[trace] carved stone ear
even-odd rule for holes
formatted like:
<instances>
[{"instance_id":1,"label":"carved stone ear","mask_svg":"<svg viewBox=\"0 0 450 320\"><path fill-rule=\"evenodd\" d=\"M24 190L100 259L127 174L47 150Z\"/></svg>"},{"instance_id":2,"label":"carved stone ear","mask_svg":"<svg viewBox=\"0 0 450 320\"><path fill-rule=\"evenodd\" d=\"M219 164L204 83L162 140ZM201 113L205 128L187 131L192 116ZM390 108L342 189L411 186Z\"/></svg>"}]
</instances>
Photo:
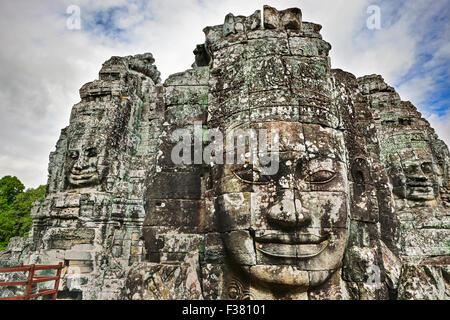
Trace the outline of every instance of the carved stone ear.
<instances>
[{"instance_id":1,"label":"carved stone ear","mask_svg":"<svg viewBox=\"0 0 450 320\"><path fill-rule=\"evenodd\" d=\"M276 29L280 27L280 16L279 12L275 8L265 5L263 9L264 11L264 28L269 29Z\"/></svg>"},{"instance_id":2,"label":"carved stone ear","mask_svg":"<svg viewBox=\"0 0 450 320\"><path fill-rule=\"evenodd\" d=\"M393 155L389 155L389 163L390 165L386 168L387 170L388 177L393 187L392 192L398 197L403 199L406 198L406 189L405 182L406 184L404 173L400 166L395 164L399 163L399 159Z\"/></svg>"},{"instance_id":3,"label":"carved stone ear","mask_svg":"<svg viewBox=\"0 0 450 320\"><path fill-rule=\"evenodd\" d=\"M368 163L366 159L362 158L356 158L352 161L351 168L351 172L354 184L358 184L363 185L363 184L370 183L370 172Z\"/></svg>"},{"instance_id":4,"label":"carved stone ear","mask_svg":"<svg viewBox=\"0 0 450 320\"><path fill-rule=\"evenodd\" d=\"M291 8L280 12L281 20L281 26L286 29L299 30L301 30L302 18L302 13L300 9L298 8Z\"/></svg>"}]
</instances>

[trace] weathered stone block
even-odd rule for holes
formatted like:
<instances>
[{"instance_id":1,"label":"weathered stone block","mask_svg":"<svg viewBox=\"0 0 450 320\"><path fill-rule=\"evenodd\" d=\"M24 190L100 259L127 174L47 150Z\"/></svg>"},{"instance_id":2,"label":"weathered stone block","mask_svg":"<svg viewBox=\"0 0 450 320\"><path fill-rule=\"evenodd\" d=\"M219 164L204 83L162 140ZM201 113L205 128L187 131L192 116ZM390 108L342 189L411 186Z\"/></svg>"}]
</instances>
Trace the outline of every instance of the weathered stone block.
<instances>
[{"instance_id":1,"label":"weathered stone block","mask_svg":"<svg viewBox=\"0 0 450 320\"><path fill-rule=\"evenodd\" d=\"M138 263L133 265L128 273L127 279L123 296L125 299L140 300L194 300L203 299L199 279L197 273L197 266L188 264L174 265L165 265L150 263Z\"/></svg>"},{"instance_id":2,"label":"weathered stone block","mask_svg":"<svg viewBox=\"0 0 450 320\"><path fill-rule=\"evenodd\" d=\"M256 265L256 255L254 247L254 242L248 231L240 230L238 231L233 231L226 233L222 233L223 240L227 248L232 248L236 253L236 262L241 265Z\"/></svg>"},{"instance_id":3,"label":"weathered stone block","mask_svg":"<svg viewBox=\"0 0 450 320\"><path fill-rule=\"evenodd\" d=\"M71 251L66 251L65 254L64 259L69 260L90 260L92 259L91 254L90 252L82 251L75 251L69 250Z\"/></svg>"}]
</instances>

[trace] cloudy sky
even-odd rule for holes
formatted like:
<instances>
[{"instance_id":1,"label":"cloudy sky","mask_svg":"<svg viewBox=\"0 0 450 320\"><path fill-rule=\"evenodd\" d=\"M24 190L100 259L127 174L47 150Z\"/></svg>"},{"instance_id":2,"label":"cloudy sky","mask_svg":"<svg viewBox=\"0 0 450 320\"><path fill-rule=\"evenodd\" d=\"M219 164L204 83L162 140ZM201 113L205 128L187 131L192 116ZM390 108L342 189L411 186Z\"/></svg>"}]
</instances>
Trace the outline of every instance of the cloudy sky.
<instances>
[{"instance_id":1,"label":"cloudy sky","mask_svg":"<svg viewBox=\"0 0 450 320\"><path fill-rule=\"evenodd\" d=\"M46 183L49 152L53 151L61 129L68 125L71 107L80 100L78 90L85 83L96 79L102 63L114 55L129 55L151 51L164 80L170 74L188 69L193 62L193 48L204 41L203 27L210 25L222 24L226 14L249 15L266 4L282 9L290 7L301 7L304 20L321 24L324 39L332 44L331 58L333 68L340 68L359 76L375 73L383 75L386 81L397 89L403 100L411 100L429 121L443 140L450 144L450 79L450 4L448 0L281 0L275 1L235 0L63 0L16 0L0 2L0 38L2 45L0 53L0 176L15 175L29 188ZM371 20L373 4L380 9L381 29L368 28L367 20ZM80 8L81 28L74 24L77 12L72 10L73 6Z\"/></svg>"}]
</instances>

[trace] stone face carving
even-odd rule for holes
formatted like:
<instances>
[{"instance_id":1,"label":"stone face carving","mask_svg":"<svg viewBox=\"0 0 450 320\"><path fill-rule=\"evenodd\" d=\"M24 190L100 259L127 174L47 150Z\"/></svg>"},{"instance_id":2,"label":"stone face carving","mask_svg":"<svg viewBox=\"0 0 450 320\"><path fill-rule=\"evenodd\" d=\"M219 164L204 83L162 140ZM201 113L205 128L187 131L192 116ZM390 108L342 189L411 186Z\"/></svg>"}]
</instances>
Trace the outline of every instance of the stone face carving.
<instances>
[{"instance_id":1,"label":"stone face carving","mask_svg":"<svg viewBox=\"0 0 450 320\"><path fill-rule=\"evenodd\" d=\"M437 170L431 157L431 150L428 149L429 153L421 154L413 151L398 153L390 158L391 164L393 168L391 172L391 177L393 185L393 191L396 196L414 201L428 201L436 199L438 194L437 175L436 176Z\"/></svg>"},{"instance_id":2,"label":"stone face carving","mask_svg":"<svg viewBox=\"0 0 450 320\"><path fill-rule=\"evenodd\" d=\"M226 185L220 188L221 193L217 198L216 206L226 249L230 252L231 258L240 266L250 266L250 276L258 281L283 285L300 286L317 286L327 279L330 274L340 268L346 244L347 229L346 222L348 213L346 199L349 194L345 164L339 161L343 154L330 154L330 146L343 144L343 136L333 129L326 130L317 125L286 122L266 123L266 128L279 128L282 145L280 149L279 170L275 176L262 176L256 165L233 165L223 170L219 176L213 176L213 181L227 181ZM322 134L320 139L324 144L318 146L312 133L318 131ZM310 151L305 147L317 144L318 148ZM293 266L289 274L285 273L286 266ZM308 273L316 275L309 280Z\"/></svg>"},{"instance_id":3,"label":"stone face carving","mask_svg":"<svg viewBox=\"0 0 450 320\"><path fill-rule=\"evenodd\" d=\"M26 262L66 264L60 289L62 295L86 299L443 299L449 298L450 233L449 150L413 105L401 100L397 93L377 74L358 78L340 69L332 69L328 54L332 46L321 38L321 25L303 21L301 9L293 8L281 11L264 5L262 22L260 10L248 17L227 14L223 24L204 28L205 42L195 48L192 69L172 75L162 83L151 54L112 58L103 64L98 79L80 88L81 102L73 107L69 126L63 129L55 151L50 156L48 191L45 200L33 208L33 228L25 246L11 245L11 261L26 256ZM175 163L172 157L180 141L179 129L184 131L187 162ZM225 148L215 156L223 162L203 161L211 140ZM268 149L252 158L252 136L260 131L267 133L258 137Z\"/></svg>"},{"instance_id":4,"label":"stone face carving","mask_svg":"<svg viewBox=\"0 0 450 320\"><path fill-rule=\"evenodd\" d=\"M434 299L448 297L448 282L444 281L450 249L443 239L449 239L450 233L448 227L449 218L447 201L446 172L449 160L443 160L448 152L448 148L437 136L434 131L411 103L401 101L395 90L387 85L381 76L371 75L357 79L362 93L368 98L374 118L380 143L380 157L386 169L395 202L392 208L399 220L397 247L403 265L398 287L398 299ZM413 280L405 280L414 273ZM437 286L428 286L432 282Z\"/></svg>"},{"instance_id":5,"label":"stone face carving","mask_svg":"<svg viewBox=\"0 0 450 320\"><path fill-rule=\"evenodd\" d=\"M210 78L210 99L208 124L226 130L225 139L237 130L257 129L278 130L280 143L278 171L275 175L263 176L261 167L254 163L215 165L212 171L213 188L216 192L215 205L215 215L218 219L218 230L222 235L230 270L236 270L228 289L234 288L236 280L254 297L271 298L274 294L269 288L276 284L279 292L284 286L286 297L304 297L310 287L317 287L329 279L342 265L347 236L348 198L350 194L347 176L347 158L343 132L339 125L339 112L332 103L331 90L331 73L325 52L311 50L305 55L302 49L309 40L298 35L289 38L285 29L292 29L293 21L297 21L297 32L301 29L301 10L290 9L280 13L273 8L264 7L265 28L274 29L273 34L251 31L246 34L248 42L222 46L222 41L232 41L225 32L221 39L211 37L209 45L213 59L213 69ZM308 71L309 64L317 65L316 69ZM206 32L207 40L211 33Z\"/></svg>"},{"instance_id":6,"label":"stone face carving","mask_svg":"<svg viewBox=\"0 0 450 320\"><path fill-rule=\"evenodd\" d=\"M81 123L75 125L78 131L69 131L66 166L67 170L66 177L66 185L67 189L90 187L94 187L100 184L106 177L108 170L107 158L108 154L107 149L107 142L102 136L101 128L87 128ZM99 114L103 117L103 111ZM96 116L91 113L90 117Z\"/></svg>"},{"instance_id":7,"label":"stone face carving","mask_svg":"<svg viewBox=\"0 0 450 320\"><path fill-rule=\"evenodd\" d=\"M88 147L76 149L70 147L69 154L71 164L68 166L72 168L69 173L68 180L70 185L74 187L78 187L85 186L94 185L98 184L100 180L100 176L97 170L98 160L98 150L96 146L88 146Z\"/></svg>"},{"instance_id":8,"label":"stone face carving","mask_svg":"<svg viewBox=\"0 0 450 320\"><path fill-rule=\"evenodd\" d=\"M62 295L86 299L109 299L118 297L125 281L125 270L133 263L142 260L144 244L141 238L142 225L145 216L143 194L147 180L153 173L158 149L158 130L160 126L156 94L160 74L152 64L153 59L150 53L131 57L114 57L105 62L99 74L99 79L84 85L80 91L81 101L73 107L69 126L63 129L55 151L50 156L48 188L45 200L34 207L32 214L34 220L27 246L28 253L21 256L25 263L52 264L58 261L65 263L60 290Z\"/></svg>"}]
</instances>

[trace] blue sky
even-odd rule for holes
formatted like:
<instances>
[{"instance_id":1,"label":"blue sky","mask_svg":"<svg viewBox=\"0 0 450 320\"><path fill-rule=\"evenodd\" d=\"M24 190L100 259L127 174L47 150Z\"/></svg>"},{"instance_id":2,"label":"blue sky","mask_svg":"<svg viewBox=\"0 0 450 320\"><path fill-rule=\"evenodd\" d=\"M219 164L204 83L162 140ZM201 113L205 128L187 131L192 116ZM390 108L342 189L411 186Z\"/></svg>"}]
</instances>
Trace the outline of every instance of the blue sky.
<instances>
[{"instance_id":1,"label":"blue sky","mask_svg":"<svg viewBox=\"0 0 450 320\"><path fill-rule=\"evenodd\" d=\"M29 188L46 183L49 152L53 151L61 129L68 125L71 107L80 100L78 90L85 83L96 79L102 63L114 55L128 55L147 52L152 52L164 80L170 74L188 69L194 60L193 51L196 45L204 42L203 27L210 25L222 24L226 14L249 15L266 4L282 9L293 7L302 8L304 20L322 24L322 36L334 46L330 54L333 68L340 68L360 76L374 73L382 75L388 83L396 88L403 100L410 100L429 121L443 140L450 144L450 92L449 88L450 58L450 5L448 0L280 0L276 1L240 0L127 0L44 0L40 1L16 0L0 2L0 38L3 45L0 54L0 113L0 175L17 175ZM68 30L66 10L71 4L81 8L81 30ZM366 9L371 5L378 5L381 11L381 30L368 30L366 22L369 17Z\"/></svg>"},{"instance_id":2,"label":"blue sky","mask_svg":"<svg viewBox=\"0 0 450 320\"><path fill-rule=\"evenodd\" d=\"M414 26L409 29L410 34L416 41L416 48L412 67L404 74L403 73L393 85L397 87L407 86L411 79L418 79L430 77L432 84L422 98L417 101L419 107L426 113L433 113L439 116L445 116L450 104L450 80L449 73L450 51L448 47L448 42L450 42L449 18L450 14L450 2L424 2L416 4L415 14L411 14L409 10L404 10L404 3L400 2L398 6L392 7L389 1L381 1L381 8L388 18L385 22L385 27L389 27L394 25L401 19L414 19ZM445 56L440 55L439 50L446 50Z\"/></svg>"}]
</instances>

